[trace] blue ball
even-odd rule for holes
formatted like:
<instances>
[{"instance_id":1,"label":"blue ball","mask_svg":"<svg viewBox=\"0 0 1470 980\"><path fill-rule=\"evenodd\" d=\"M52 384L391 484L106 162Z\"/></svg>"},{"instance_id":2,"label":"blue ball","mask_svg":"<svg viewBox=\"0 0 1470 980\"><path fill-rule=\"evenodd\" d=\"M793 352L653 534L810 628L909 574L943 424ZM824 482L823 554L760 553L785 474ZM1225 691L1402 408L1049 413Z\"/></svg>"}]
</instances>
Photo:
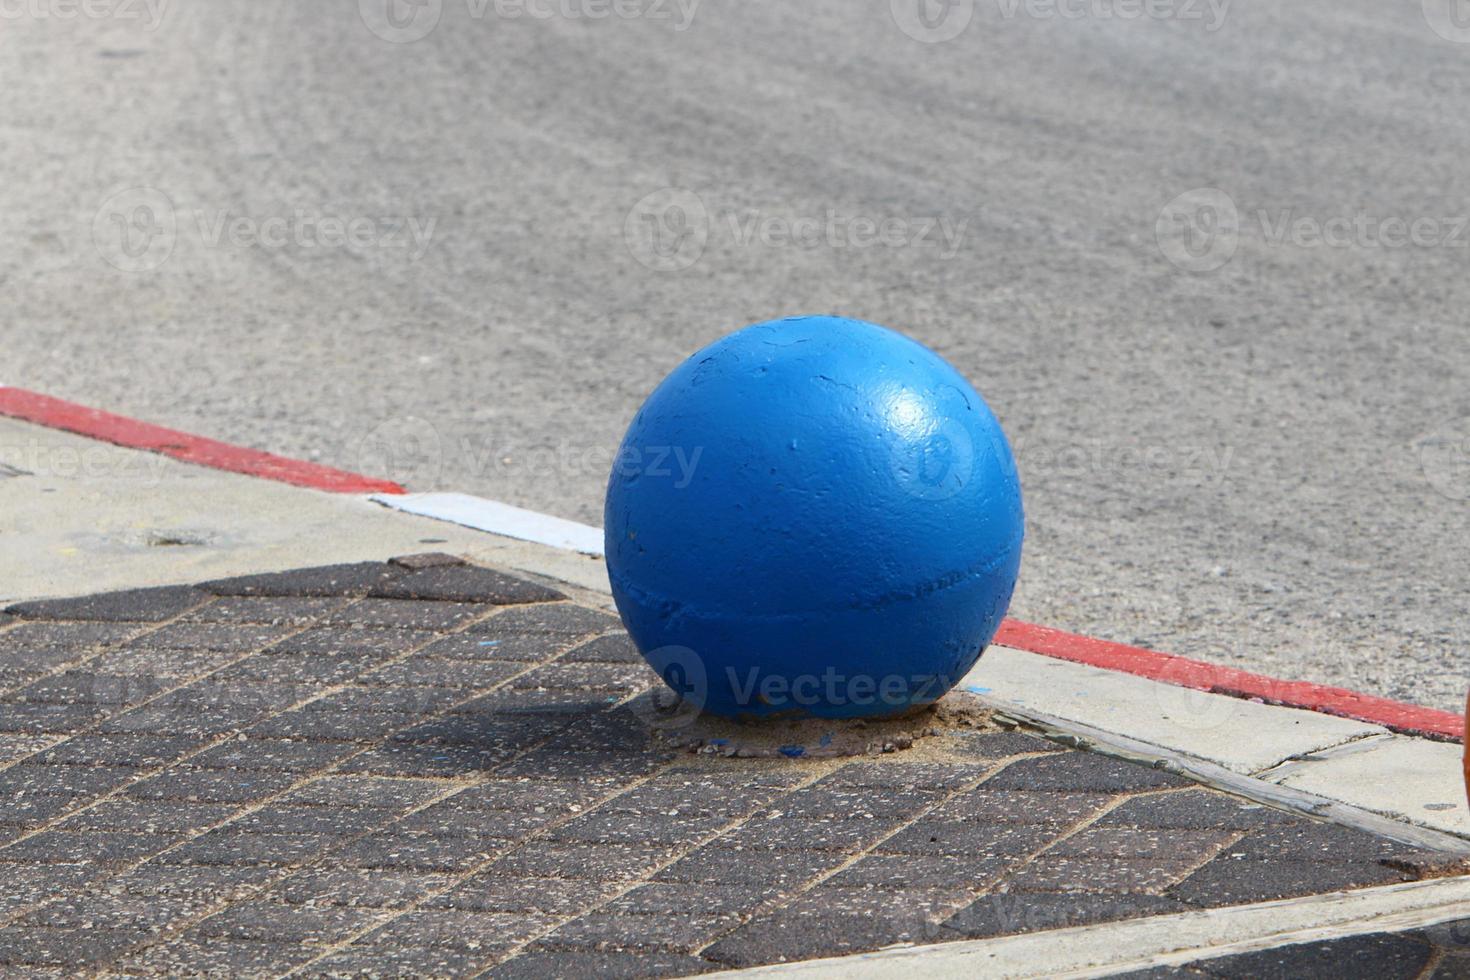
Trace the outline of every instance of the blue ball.
<instances>
[{"instance_id":1,"label":"blue ball","mask_svg":"<svg viewBox=\"0 0 1470 980\"><path fill-rule=\"evenodd\" d=\"M614 463L605 503L606 558L614 599L633 641L665 682L697 707L721 716L880 717L937 700L973 666L1006 613L1019 567L1024 516L1016 468L1007 440L984 400L956 370L931 350L895 332L859 320L811 315L761 323L730 334L691 356L657 387L634 418Z\"/></svg>"}]
</instances>

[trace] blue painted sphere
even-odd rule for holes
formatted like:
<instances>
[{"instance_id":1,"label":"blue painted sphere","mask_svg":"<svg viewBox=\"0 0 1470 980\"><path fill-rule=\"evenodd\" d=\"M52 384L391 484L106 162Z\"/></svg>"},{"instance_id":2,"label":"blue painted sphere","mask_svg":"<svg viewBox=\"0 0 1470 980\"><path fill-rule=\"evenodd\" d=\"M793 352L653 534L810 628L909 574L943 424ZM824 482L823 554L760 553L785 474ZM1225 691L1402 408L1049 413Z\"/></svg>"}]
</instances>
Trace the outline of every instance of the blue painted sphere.
<instances>
[{"instance_id":1,"label":"blue painted sphere","mask_svg":"<svg viewBox=\"0 0 1470 980\"><path fill-rule=\"evenodd\" d=\"M634 643L669 686L711 714L874 717L897 714L938 699L972 667L998 627L1011 598L1021 555L1024 516L1015 464L1003 431L981 396L942 357L902 335L868 322L811 315L761 323L730 334L691 356L657 387L634 418L614 463L605 504L606 557L614 599Z\"/></svg>"}]
</instances>

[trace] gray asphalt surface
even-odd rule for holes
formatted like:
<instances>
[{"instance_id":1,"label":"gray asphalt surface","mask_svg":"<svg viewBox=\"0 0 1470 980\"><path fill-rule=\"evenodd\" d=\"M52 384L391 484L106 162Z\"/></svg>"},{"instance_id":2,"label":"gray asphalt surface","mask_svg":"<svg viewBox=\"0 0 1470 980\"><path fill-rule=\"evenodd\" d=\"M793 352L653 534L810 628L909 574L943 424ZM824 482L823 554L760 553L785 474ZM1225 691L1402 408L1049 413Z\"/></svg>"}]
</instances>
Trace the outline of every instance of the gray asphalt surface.
<instances>
[{"instance_id":1,"label":"gray asphalt surface","mask_svg":"<svg viewBox=\"0 0 1470 980\"><path fill-rule=\"evenodd\" d=\"M913 1L423 0L188 2L13 0L0 9L0 142L7 163L0 187L0 380L228 440L599 523L604 477L618 438L644 395L689 352L744 323L797 312L836 312L892 325L939 350L984 392L1015 442L1028 504L1028 549L1014 615L1065 628L1447 708L1466 691L1470 565L1470 194L1470 35L1437 2L1152 0L957 0L918 19Z\"/></svg>"}]
</instances>

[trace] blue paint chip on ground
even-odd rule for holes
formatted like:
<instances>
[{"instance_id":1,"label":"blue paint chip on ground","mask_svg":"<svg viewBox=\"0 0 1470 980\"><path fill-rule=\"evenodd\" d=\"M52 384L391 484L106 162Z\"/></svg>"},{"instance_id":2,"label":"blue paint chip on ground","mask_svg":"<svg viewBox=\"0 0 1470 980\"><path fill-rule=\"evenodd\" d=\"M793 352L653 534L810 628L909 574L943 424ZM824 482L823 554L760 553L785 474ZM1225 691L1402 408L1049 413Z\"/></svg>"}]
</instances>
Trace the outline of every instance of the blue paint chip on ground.
<instances>
[{"instance_id":1,"label":"blue paint chip on ground","mask_svg":"<svg viewBox=\"0 0 1470 980\"><path fill-rule=\"evenodd\" d=\"M789 746L782 746L779 750L781 754L790 758L798 758L804 755L805 749L803 746L791 745Z\"/></svg>"},{"instance_id":2,"label":"blue paint chip on ground","mask_svg":"<svg viewBox=\"0 0 1470 980\"><path fill-rule=\"evenodd\" d=\"M984 694L992 693L992 688L975 685L971 685L966 688L969 693Z\"/></svg>"}]
</instances>

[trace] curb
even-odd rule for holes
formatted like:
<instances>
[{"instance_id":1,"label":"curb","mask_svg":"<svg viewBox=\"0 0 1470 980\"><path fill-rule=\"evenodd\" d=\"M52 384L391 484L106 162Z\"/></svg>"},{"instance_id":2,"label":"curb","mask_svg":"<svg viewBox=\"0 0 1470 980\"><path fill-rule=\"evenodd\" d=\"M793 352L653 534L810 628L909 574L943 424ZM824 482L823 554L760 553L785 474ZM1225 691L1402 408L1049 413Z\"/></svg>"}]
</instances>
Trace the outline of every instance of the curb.
<instances>
[{"instance_id":1,"label":"curb","mask_svg":"<svg viewBox=\"0 0 1470 980\"><path fill-rule=\"evenodd\" d=\"M184 462L333 493L374 495L374 502L411 513L517 539L534 541L585 554L601 555L601 529L463 494L412 494L396 483L196 436L21 389L0 385L0 415L135 449L163 454ZM1311 682L1283 680L1007 618L992 642L1036 654L1137 676L1175 686L1342 717L1379 725L1394 732L1442 741L1463 742L1466 718L1456 714Z\"/></svg>"}]
</instances>

